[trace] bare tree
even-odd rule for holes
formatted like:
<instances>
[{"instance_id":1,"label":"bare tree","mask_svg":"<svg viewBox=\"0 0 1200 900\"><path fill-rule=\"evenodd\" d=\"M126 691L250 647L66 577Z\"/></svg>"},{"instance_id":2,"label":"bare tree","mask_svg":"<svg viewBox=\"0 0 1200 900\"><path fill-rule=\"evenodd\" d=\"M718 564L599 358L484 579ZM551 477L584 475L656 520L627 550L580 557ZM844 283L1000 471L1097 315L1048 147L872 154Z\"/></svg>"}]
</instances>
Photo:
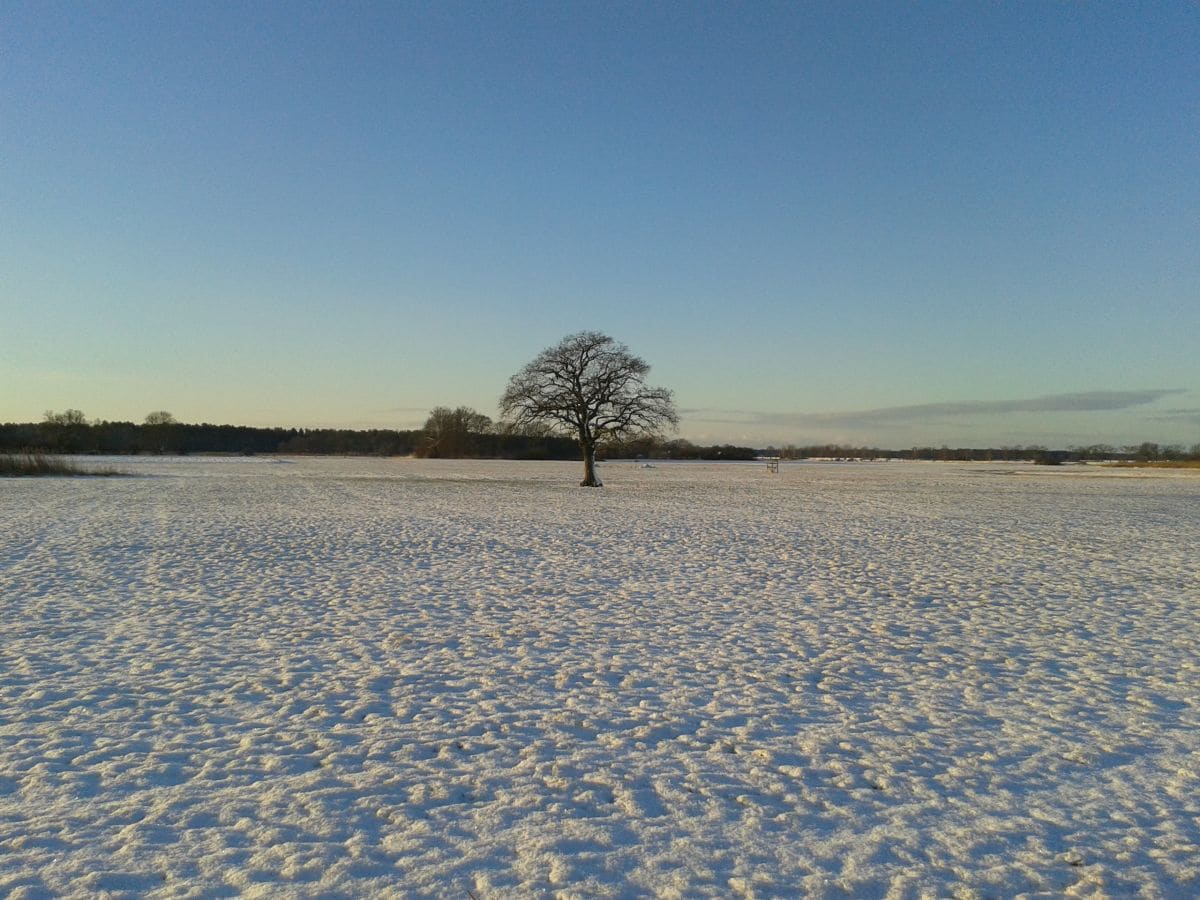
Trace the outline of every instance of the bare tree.
<instances>
[{"instance_id":1,"label":"bare tree","mask_svg":"<svg viewBox=\"0 0 1200 900\"><path fill-rule=\"evenodd\" d=\"M44 415L44 424L54 426L78 426L86 424L86 418L83 412L77 409L68 409L60 413L56 413L51 410L47 410Z\"/></svg>"},{"instance_id":2,"label":"bare tree","mask_svg":"<svg viewBox=\"0 0 1200 900\"><path fill-rule=\"evenodd\" d=\"M147 449L152 449L159 453L164 453L178 448L180 444L180 439L174 427L179 424L171 412L164 410L156 410L146 415L144 421Z\"/></svg>"},{"instance_id":3,"label":"bare tree","mask_svg":"<svg viewBox=\"0 0 1200 900\"><path fill-rule=\"evenodd\" d=\"M45 412L43 421L38 428L40 438L47 448L55 452L80 452L84 449L88 431L86 418L83 412L77 409L67 409L60 413L49 410Z\"/></svg>"},{"instance_id":4,"label":"bare tree","mask_svg":"<svg viewBox=\"0 0 1200 900\"><path fill-rule=\"evenodd\" d=\"M631 354L626 346L599 332L586 331L571 335L539 355L511 378L499 404L503 417L522 427L551 425L565 430L577 438L584 460L584 478L580 486L600 487L595 471L596 445L605 440L659 433L665 426L676 427L678 419L669 389L649 387L643 380L651 367L642 359Z\"/></svg>"},{"instance_id":5,"label":"bare tree","mask_svg":"<svg viewBox=\"0 0 1200 900\"><path fill-rule=\"evenodd\" d=\"M433 457L452 458L470 455L475 452L478 435L492 433L493 425L491 419L469 407L461 406L455 409L440 406L432 410L424 426L424 443L422 455Z\"/></svg>"}]
</instances>

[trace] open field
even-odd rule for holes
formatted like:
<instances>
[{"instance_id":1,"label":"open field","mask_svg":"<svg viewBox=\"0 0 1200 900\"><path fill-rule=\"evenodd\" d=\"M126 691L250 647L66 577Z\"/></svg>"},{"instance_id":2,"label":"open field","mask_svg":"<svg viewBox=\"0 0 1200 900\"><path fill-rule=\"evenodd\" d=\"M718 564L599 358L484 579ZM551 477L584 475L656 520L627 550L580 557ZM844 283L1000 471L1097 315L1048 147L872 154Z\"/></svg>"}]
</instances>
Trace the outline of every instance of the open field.
<instances>
[{"instance_id":1,"label":"open field","mask_svg":"<svg viewBox=\"0 0 1200 900\"><path fill-rule=\"evenodd\" d=\"M1088 895L1190 897L1200 894L1200 483L1188 472L979 464L786 464L773 476L762 465L606 464L603 491L577 489L578 464L378 460L158 459L114 462L147 478L14 480L0 486L0 895L296 896L940 896Z\"/></svg>"}]
</instances>

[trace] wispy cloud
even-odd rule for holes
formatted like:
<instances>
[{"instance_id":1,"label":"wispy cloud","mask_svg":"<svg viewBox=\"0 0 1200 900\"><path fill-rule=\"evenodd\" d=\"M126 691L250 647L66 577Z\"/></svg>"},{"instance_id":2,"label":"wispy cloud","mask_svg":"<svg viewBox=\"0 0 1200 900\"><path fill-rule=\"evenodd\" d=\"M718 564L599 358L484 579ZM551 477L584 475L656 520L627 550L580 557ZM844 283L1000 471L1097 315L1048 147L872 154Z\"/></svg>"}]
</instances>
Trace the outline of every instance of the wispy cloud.
<instances>
[{"instance_id":1,"label":"wispy cloud","mask_svg":"<svg viewBox=\"0 0 1200 900\"><path fill-rule=\"evenodd\" d=\"M748 426L790 426L794 427L837 426L845 427L872 426L905 426L955 418L1006 415L1017 413L1078 412L1095 412L1118 411L1153 403L1167 396L1184 393L1184 389L1155 389L1132 391L1096 391L1059 394L1011 400L921 404L827 413L784 413L703 409L687 409L682 411L685 416L701 421Z\"/></svg>"},{"instance_id":2,"label":"wispy cloud","mask_svg":"<svg viewBox=\"0 0 1200 900\"><path fill-rule=\"evenodd\" d=\"M1176 422L1180 422L1197 425L1200 425L1200 408L1192 408L1188 409L1172 409L1164 410L1152 417L1155 421Z\"/></svg>"}]
</instances>

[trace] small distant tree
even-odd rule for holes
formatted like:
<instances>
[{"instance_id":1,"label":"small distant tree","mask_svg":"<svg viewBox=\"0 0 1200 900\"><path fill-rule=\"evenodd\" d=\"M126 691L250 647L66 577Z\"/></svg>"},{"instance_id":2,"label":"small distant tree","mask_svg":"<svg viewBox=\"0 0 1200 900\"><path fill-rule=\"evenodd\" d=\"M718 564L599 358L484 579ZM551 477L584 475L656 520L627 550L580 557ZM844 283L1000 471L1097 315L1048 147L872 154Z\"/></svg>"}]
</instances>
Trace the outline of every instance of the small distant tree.
<instances>
[{"instance_id":1,"label":"small distant tree","mask_svg":"<svg viewBox=\"0 0 1200 900\"><path fill-rule=\"evenodd\" d=\"M43 421L38 429L40 439L46 448L58 452L80 452L84 447L87 431L87 421L83 412L77 409L67 409L60 413L48 410L44 413Z\"/></svg>"},{"instance_id":2,"label":"small distant tree","mask_svg":"<svg viewBox=\"0 0 1200 900\"><path fill-rule=\"evenodd\" d=\"M453 410L447 407L436 407L427 418L424 428L423 455L431 457L452 458L471 455L475 452L478 435L492 433L493 424L490 418L469 407L461 406Z\"/></svg>"},{"instance_id":3,"label":"small distant tree","mask_svg":"<svg viewBox=\"0 0 1200 900\"><path fill-rule=\"evenodd\" d=\"M174 427L178 422L170 412L163 410L148 413L144 420L145 432L144 449L159 453L163 453L175 450L179 446Z\"/></svg>"},{"instance_id":4,"label":"small distant tree","mask_svg":"<svg viewBox=\"0 0 1200 900\"><path fill-rule=\"evenodd\" d=\"M75 409L67 409L60 413L56 413L51 410L47 410L44 414L44 424L52 426L78 426L86 424L86 418L81 410Z\"/></svg>"},{"instance_id":5,"label":"small distant tree","mask_svg":"<svg viewBox=\"0 0 1200 900\"><path fill-rule=\"evenodd\" d=\"M595 475L595 451L601 441L658 433L666 427L674 428L679 423L670 390L648 386L644 380L651 367L616 340L599 332L587 331L571 335L544 351L511 378L499 404L502 416L520 426L556 426L576 437L583 456L584 476L581 486L598 487L601 483Z\"/></svg>"},{"instance_id":6,"label":"small distant tree","mask_svg":"<svg viewBox=\"0 0 1200 900\"><path fill-rule=\"evenodd\" d=\"M1162 449L1159 444L1152 442L1144 442L1138 445L1127 447L1127 451L1131 452L1134 457L1137 461L1145 462L1156 461L1162 459Z\"/></svg>"}]
</instances>

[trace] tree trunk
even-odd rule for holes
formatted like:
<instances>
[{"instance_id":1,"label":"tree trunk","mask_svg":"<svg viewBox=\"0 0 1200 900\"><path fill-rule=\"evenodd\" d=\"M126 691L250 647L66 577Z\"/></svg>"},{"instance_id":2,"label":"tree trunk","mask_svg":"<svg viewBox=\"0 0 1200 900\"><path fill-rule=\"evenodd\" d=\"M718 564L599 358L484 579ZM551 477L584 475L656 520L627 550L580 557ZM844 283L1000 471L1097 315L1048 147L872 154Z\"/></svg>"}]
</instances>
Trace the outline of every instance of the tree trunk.
<instances>
[{"instance_id":1,"label":"tree trunk","mask_svg":"<svg viewBox=\"0 0 1200 900\"><path fill-rule=\"evenodd\" d=\"M580 485L586 487L599 487L603 485L596 476L595 469L595 448L593 444L580 443L584 462L584 478Z\"/></svg>"}]
</instances>

